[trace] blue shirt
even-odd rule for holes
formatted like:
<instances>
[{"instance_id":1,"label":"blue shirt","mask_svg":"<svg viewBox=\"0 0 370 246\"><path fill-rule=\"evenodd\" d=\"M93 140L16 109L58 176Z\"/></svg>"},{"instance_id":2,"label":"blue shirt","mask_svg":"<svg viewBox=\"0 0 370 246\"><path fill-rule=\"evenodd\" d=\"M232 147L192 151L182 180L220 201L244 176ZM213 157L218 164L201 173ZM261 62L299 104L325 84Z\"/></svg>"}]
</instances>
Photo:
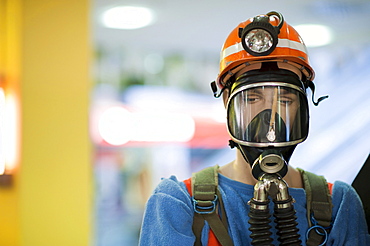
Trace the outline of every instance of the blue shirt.
<instances>
[{"instance_id":1,"label":"blue shirt","mask_svg":"<svg viewBox=\"0 0 370 246\"><path fill-rule=\"evenodd\" d=\"M183 182L178 180L173 176L167 179L163 179L149 199L147 203L144 215L139 244L143 246L178 245L194 245L195 239L192 229L193 217L194 213L191 198ZM353 246L357 245L362 246L370 245L370 236L368 233L365 217L360 198L352 187L344 182L336 181L333 187L332 197L333 205L333 226L326 245L344 245ZM219 187L223 200L228 220L229 228L229 233L235 246L240 246L251 245L251 242L248 219L249 207L248 202L253 196L254 186L242 183L228 178L219 173ZM296 212L299 232L302 245L305 245L308 226L306 210L306 195L304 189L298 188L289 188L290 195L295 199L294 208ZM206 224L202 234L202 244L207 246L209 228ZM274 224L272 226L274 245L279 245ZM271 214L273 213L273 205L271 202L270 206ZM275 220L272 215L271 220Z\"/></svg>"}]
</instances>

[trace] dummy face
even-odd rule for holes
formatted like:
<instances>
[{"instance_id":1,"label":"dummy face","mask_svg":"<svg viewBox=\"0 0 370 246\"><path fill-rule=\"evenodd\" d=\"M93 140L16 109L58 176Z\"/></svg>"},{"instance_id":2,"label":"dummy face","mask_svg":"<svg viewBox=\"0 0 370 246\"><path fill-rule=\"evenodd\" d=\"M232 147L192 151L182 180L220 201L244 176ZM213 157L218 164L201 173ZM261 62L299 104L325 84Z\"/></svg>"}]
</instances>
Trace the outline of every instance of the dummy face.
<instances>
[{"instance_id":1,"label":"dummy face","mask_svg":"<svg viewBox=\"0 0 370 246\"><path fill-rule=\"evenodd\" d=\"M253 143L277 143L295 141L305 136L306 129L302 130L301 117L303 113L304 123L308 122L308 114L304 96L298 91L289 87L279 86L257 86L252 88L242 87L233 92L227 104L228 116L228 128L231 136L237 140Z\"/></svg>"},{"instance_id":2,"label":"dummy face","mask_svg":"<svg viewBox=\"0 0 370 246\"><path fill-rule=\"evenodd\" d=\"M293 122L296 115L297 110L299 106L299 98L297 94L293 92L293 90L288 88L259 87L246 91L244 102L243 102L246 106L245 112L247 117L246 118L245 123L249 124L250 122L256 115L265 110L271 109L272 116L274 116L273 112L279 112L279 116L283 119L284 122Z\"/></svg>"}]
</instances>

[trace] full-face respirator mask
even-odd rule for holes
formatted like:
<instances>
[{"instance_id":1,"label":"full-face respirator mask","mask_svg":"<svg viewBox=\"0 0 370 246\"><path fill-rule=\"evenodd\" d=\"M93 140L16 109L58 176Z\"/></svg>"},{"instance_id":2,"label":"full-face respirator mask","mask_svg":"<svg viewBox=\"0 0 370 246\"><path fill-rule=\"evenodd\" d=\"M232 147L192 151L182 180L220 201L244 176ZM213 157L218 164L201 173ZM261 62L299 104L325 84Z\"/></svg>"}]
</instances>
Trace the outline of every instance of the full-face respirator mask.
<instances>
[{"instance_id":1,"label":"full-face respirator mask","mask_svg":"<svg viewBox=\"0 0 370 246\"><path fill-rule=\"evenodd\" d=\"M226 106L227 110L227 127L232 140L240 150L246 160L252 167L252 174L257 180L262 173L277 173L283 178L287 172L287 164L296 145L306 139L308 132L308 123L309 119L307 98L304 85L296 74L288 70L279 69L276 62L267 62L261 64L261 69L249 71L240 75L232 85Z\"/></svg>"}]
</instances>

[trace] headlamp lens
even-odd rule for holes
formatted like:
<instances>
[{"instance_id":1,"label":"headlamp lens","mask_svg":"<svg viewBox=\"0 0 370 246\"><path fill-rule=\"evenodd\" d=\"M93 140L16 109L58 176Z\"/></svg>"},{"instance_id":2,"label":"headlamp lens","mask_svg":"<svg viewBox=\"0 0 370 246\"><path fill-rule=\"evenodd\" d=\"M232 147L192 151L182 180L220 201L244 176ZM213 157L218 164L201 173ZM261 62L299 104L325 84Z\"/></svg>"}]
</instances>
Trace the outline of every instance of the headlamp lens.
<instances>
[{"instance_id":1,"label":"headlamp lens","mask_svg":"<svg viewBox=\"0 0 370 246\"><path fill-rule=\"evenodd\" d=\"M273 38L271 34L265 30L261 29L253 29L246 34L245 39L245 43L250 50L257 53L262 53L268 51L273 45Z\"/></svg>"}]
</instances>

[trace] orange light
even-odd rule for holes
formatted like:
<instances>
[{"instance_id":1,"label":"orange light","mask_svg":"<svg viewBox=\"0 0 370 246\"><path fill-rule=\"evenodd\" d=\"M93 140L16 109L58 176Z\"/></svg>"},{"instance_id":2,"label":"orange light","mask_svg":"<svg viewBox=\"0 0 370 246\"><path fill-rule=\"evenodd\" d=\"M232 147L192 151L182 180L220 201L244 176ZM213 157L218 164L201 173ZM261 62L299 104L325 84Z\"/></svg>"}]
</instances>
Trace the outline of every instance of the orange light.
<instances>
[{"instance_id":1,"label":"orange light","mask_svg":"<svg viewBox=\"0 0 370 246\"><path fill-rule=\"evenodd\" d=\"M6 151L5 148L6 144L5 133L6 133L5 128L6 110L5 95L3 88L0 88L0 175L4 174L5 172L5 155Z\"/></svg>"},{"instance_id":2,"label":"orange light","mask_svg":"<svg viewBox=\"0 0 370 246\"><path fill-rule=\"evenodd\" d=\"M6 107L5 118L6 119L5 126L6 133L5 134L5 140L6 144L5 149L6 153L5 156L6 170L10 171L14 170L18 162L19 137L18 125L19 123L19 115L17 102L16 98L14 94L8 93L5 98Z\"/></svg>"},{"instance_id":3,"label":"orange light","mask_svg":"<svg viewBox=\"0 0 370 246\"><path fill-rule=\"evenodd\" d=\"M17 152L18 148L18 123L17 104L14 95L10 94L5 94L4 89L0 87L0 175L2 174L11 173L15 168L17 162L18 156Z\"/></svg>"}]
</instances>

